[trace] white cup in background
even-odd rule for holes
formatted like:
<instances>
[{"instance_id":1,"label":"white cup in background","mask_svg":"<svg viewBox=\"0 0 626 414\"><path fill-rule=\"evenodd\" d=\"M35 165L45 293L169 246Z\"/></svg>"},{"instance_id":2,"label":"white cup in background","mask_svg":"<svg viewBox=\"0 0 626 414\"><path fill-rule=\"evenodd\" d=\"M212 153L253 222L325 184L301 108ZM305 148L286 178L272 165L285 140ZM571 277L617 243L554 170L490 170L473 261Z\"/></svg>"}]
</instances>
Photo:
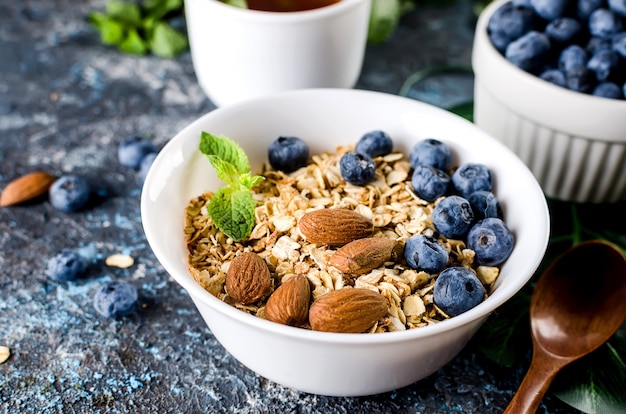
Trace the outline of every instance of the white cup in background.
<instances>
[{"instance_id":1,"label":"white cup in background","mask_svg":"<svg viewBox=\"0 0 626 414\"><path fill-rule=\"evenodd\" d=\"M331 88L352 88L356 83L361 70L366 43L371 0L341 0L334 4L311 10L294 12L268 12L236 8L216 0L185 0L187 27L194 70L200 85L211 101L218 106L225 106L236 102L285 90L326 87Z\"/></svg>"}]
</instances>

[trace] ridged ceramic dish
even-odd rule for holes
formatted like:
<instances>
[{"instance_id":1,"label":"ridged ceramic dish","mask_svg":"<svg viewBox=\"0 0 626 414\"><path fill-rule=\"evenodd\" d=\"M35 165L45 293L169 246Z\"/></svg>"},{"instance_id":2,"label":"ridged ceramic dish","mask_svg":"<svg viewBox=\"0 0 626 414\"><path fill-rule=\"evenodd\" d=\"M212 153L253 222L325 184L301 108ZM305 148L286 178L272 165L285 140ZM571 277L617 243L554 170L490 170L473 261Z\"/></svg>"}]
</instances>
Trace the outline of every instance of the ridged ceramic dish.
<instances>
[{"instance_id":1,"label":"ridged ceramic dish","mask_svg":"<svg viewBox=\"0 0 626 414\"><path fill-rule=\"evenodd\" d=\"M321 89L288 92L220 108L198 119L175 136L159 153L145 181L141 200L142 220L148 242L163 267L188 293L214 335L235 358L257 373L273 381L298 390L322 395L359 396L385 392L411 384L438 370L459 352L489 315L521 289L532 276L544 255L549 234L549 219L546 201L540 187L529 170L510 150L466 120L441 109L406 98L379 93L353 90ZM482 162L492 169L495 179L494 191L501 202L507 224L514 233L516 240L513 252L502 268L493 293L475 308L437 324L411 330L373 334L348 334L319 332L278 324L246 313L220 300L202 288L191 276L187 267L187 250L183 233L185 209L190 199L222 185L206 158L198 150L201 131L226 135L240 144L249 156L252 170L258 172L267 158L267 145L280 135L295 135L307 141L313 154L334 150L336 146L355 143L365 132L381 128L392 137L395 149L406 153L420 139L435 137L449 144L454 154L453 163ZM212 358L210 349L203 349L206 358Z\"/></svg>"},{"instance_id":2,"label":"ridged ceramic dish","mask_svg":"<svg viewBox=\"0 0 626 414\"><path fill-rule=\"evenodd\" d=\"M510 63L492 46L487 33L487 24L492 14L509 0L497 0L489 5L480 16L477 24L472 57L472 65L475 73L474 120L478 127L500 140L518 155L532 171L547 196L560 200L595 203L616 201L626 199L626 101L602 98L575 92L551 84L521 70Z\"/></svg>"}]
</instances>

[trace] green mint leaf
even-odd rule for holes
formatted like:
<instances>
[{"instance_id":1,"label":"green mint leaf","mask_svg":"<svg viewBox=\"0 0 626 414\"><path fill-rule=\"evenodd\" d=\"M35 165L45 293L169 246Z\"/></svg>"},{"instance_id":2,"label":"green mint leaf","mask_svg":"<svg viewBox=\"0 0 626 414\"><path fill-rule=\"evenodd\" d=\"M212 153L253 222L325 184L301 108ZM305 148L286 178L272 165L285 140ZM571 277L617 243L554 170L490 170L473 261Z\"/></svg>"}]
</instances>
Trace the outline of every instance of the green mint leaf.
<instances>
[{"instance_id":1,"label":"green mint leaf","mask_svg":"<svg viewBox=\"0 0 626 414\"><path fill-rule=\"evenodd\" d=\"M132 54L143 55L147 53L147 47L138 33L136 29L130 29L127 34L126 38L119 44L119 49L124 52Z\"/></svg>"},{"instance_id":2,"label":"green mint leaf","mask_svg":"<svg viewBox=\"0 0 626 414\"><path fill-rule=\"evenodd\" d=\"M161 19L170 13L182 10L183 6L183 0L151 0L143 2L143 5L147 15L156 20L160 20Z\"/></svg>"},{"instance_id":3,"label":"green mint leaf","mask_svg":"<svg viewBox=\"0 0 626 414\"><path fill-rule=\"evenodd\" d=\"M106 45L118 45L124 40L124 28L122 24L114 20L102 13L94 12L89 15L89 21L100 33L101 42Z\"/></svg>"},{"instance_id":4,"label":"green mint leaf","mask_svg":"<svg viewBox=\"0 0 626 414\"><path fill-rule=\"evenodd\" d=\"M370 17L368 28L368 42L372 44L378 44L383 42L388 39L395 30L396 27L401 16L401 0L372 0L371 6Z\"/></svg>"},{"instance_id":5,"label":"green mint leaf","mask_svg":"<svg viewBox=\"0 0 626 414\"><path fill-rule=\"evenodd\" d=\"M106 3L106 11L109 17L121 23L134 27L139 27L141 23L141 10L139 4L111 0Z\"/></svg>"},{"instance_id":6,"label":"green mint leaf","mask_svg":"<svg viewBox=\"0 0 626 414\"><path fill-rule=\"evenodd\" d=\"M208 213L217 227L219 229L235 241L240 241L246 238L251 232L255 223L254 210L256 205L254 200L250 191L246 190L234 190L229 187L223 187L218 190L209 202L208 209Z\"/></svg>"},{"instance_id":7,"label":"green mint leaf","mask_svg":"<svg viewBox=\"0 0 626 414\"><path fill-rule=\"evenodd\" d=\"M239 184L245 188L247 189L251 189L262 182L265 178L263 176L253 175L250 173L246 173L239 176L238 179Z\"/></svg>"},{"instance_id":8,"label":"green mint leaf","mask_svg":"<svg viewBox=\"0 0 626 414\"><path fill-rule=\"evenodd\" d=\"M186 36L174 29L165 22L158 22L155 26L148 40L148 44L152 53L160 57L170 58L178 55L188 48L188 41Z\"/></svg>"},{"instance_id":9,"label":"green mint leaf","mask_svg":"<svg viewBox=\"0 0 626 414\"><path fill-rule=\"evenodd\" d=\"M207 155L208 159L215 170L218 177L227 184L233 188L237 188L238 182L238 172L234 165L220 158L216 155Z\"/></svg>"},{"instance_id":10,"label":"green mint leaf","mask_svg":"<svg viewBox=\"0 0 626 414\"><path fill-rule=\"evenodd\" d=\"M208 156L210 155L214 155L222 160L231 164L234 166L238 174L244 174L249 172L250 168L248 158L243 149L238 144L226 137L214 135L206 132L202 132L200 144L199 148L202 153Z\"/></svg>"}]
</instances>

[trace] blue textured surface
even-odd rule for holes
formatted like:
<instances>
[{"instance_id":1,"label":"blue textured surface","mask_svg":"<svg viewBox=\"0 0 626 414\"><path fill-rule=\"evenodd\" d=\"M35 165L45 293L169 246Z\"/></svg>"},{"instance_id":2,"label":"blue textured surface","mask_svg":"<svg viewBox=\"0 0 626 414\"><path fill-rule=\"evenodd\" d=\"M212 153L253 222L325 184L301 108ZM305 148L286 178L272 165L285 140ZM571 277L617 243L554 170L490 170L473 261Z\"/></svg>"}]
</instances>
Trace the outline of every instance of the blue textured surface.
<instances>
[{"instance_id":1,"label":"blue textured surface","mask_svg":"<svg viewBox=\"0 0 626 414\"><path fill-rule=\"evenodd\" d=\"M0 412L9 413L293 413L501 413L522 378L524 366L511 369L496 368L470 346L443 369L420 382L395 392L365 398L330 398L295 392L260 378L232 358L212 336L187 295L161 268L147 245L140 222L137 172L118 165L117 143L133 134L149 135L160 146L191 121L214 108L198 87L188 53L176 60L128 56L100 45L98 36L84 21L88 11L104 7L104 1L36 0L26 2L0 1L0 189L13 179L32 170L45 170L56 175L71 173L84 175L100 194L83 212L68 214L57 211L45 199L19 206L0 207L0 345L9 346L12 355L0 368ZM359 88L397 93L408 76L426 67L449 64L469 65L473 23L470 5L459 3L445 6L423 8L407 16L390 42L368 49ZM127 318L115 320L100 317L92 307L92 295L103 283L114 280L132 282L140 291L141 310ZM48 279L45 274L47 259L67 247L79 249L91 262L85 279L62 284ZM439 105L471 98L471 84L430 80L408 95ZM132 256L136 264L126 269L105 266L104 259L115 252ZM573 412L548 396L540 412L561 413Z\"/></svg>"}]
</instances>

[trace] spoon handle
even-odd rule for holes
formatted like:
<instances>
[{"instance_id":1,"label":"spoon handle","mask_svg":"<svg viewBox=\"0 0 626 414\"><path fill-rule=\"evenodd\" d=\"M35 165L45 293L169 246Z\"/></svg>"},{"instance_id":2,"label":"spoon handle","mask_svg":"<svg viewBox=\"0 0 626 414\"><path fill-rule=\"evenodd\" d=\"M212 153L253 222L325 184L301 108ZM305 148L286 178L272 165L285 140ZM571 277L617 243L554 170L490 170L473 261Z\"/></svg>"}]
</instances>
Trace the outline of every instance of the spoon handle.
<instances>
[{"instance_id":1,"label":"spoon handle","mask_svg":"<svg viewBox=\"0 0 626 414\"><path fill-rule=\"evenodd\" d=\"M547 355L543 350L535 348L530 366L520 386L503 414L532 414L536 412L543 397L559 370L567 364L569 360Z\"/></svg>"}]
</instances>

